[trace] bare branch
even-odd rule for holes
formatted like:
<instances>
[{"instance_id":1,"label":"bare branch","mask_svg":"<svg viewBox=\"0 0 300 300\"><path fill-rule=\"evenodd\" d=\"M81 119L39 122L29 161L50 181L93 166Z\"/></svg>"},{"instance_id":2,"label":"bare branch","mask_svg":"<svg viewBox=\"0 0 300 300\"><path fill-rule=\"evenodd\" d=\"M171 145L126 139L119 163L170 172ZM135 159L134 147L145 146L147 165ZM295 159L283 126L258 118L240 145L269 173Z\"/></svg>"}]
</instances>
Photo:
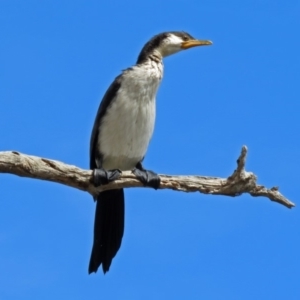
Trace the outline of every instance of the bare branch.
<instances>
[{"instance_id":1,"label":"bare branch","mask_svg":"<svg viewBox=\"0 0 300 300\"><path fill-rule=\"evenodd\" d=\"M8 173L20 176L56 182L88 192L93 195L101 191L120 188L139 187L143 186L130 171L122 172L120 179L106 185L96 188L92 183L92 171L83 169L57 161L33 156L25 155L15 151L9 151L5 152L0 152L0 173ZM241 153L237 161L237 168L229 178L224 178L201 176L173 176L160 174L161 180L160 189L170 189L187 192L198 192L206 194L233 196L238 196L244 193L247 193L255 197L260 196L264 197L290 208L296 205L279 193L277 186L270 189L256 183L257 178L253 173L245 171L245 166L247 151L247 147L243 145Z\"/></svg>"}]
</instances>

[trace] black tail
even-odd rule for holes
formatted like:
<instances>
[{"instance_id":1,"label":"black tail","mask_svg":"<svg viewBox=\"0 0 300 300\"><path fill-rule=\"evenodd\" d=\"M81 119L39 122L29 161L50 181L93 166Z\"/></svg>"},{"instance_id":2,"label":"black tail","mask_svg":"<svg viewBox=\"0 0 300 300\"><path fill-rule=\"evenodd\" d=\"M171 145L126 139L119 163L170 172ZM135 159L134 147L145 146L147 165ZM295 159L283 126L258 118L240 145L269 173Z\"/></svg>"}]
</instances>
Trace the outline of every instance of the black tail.
<instances>
[{"instance_id":1,"label":"black tail","mask_svg":"<svg viewBox=\"0 0 300 300\"><path fill-rule=\"evenodd\" d=\"M124 192L122 188L117 190L110 190L101 192L97 198L94 226L94 239L89 268L89 274L93 272L97 272L98 267L102 264L102 268L104 273L108 271L113 258L116 254L120 247L124 230Z\"/></svg>"}]
</instances>

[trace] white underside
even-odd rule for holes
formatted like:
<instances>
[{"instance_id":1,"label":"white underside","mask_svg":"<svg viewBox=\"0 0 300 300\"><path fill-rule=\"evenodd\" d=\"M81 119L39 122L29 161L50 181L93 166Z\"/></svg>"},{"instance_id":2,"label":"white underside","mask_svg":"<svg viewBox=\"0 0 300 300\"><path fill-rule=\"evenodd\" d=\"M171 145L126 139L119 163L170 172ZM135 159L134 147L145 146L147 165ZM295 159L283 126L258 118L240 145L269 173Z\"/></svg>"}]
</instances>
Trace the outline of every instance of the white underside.
<instances>
[{"instance_id":1,"label":"white underside","mask_svg":"<svg viewBox=\"0 0 300 300\"><path fill-rule=\"evenodd\" d=\"M129 170L135 167L138 162L145 156L154 128L156 107L155 102L156 93L162 76L162 64L158 64L151 61L147 64L142 66L136 66L124 73L121 86L116 96L108 108L100 126L99 141L98 145L103 156L102 167L106 169L114 169Z\"/></svg>"}]
</instances>

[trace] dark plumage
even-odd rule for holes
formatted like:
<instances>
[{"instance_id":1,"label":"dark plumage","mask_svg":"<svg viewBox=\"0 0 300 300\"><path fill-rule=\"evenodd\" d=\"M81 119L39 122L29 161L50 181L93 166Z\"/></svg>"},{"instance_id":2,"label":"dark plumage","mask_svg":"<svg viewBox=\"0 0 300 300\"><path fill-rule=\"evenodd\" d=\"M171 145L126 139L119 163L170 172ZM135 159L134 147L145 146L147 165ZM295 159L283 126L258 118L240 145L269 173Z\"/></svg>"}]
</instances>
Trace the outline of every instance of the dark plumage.
<instances>
[{"instance_id":1,"label":"dark plumage","mask_svg":"<svg viewBox=\"0 0 300 300\"><path fill-rule=\"evenodd\" d=\"M99 266L99 262L102 263L103 272L106 273L109 269L112 259L120 248L124 230L124 193L123 189L119 189L115 190L112 190L101 192L97 198L97 202L95 214L94 229L94 241L89 267L89 273L96 272Z\"/></svg>"}]
</instances>

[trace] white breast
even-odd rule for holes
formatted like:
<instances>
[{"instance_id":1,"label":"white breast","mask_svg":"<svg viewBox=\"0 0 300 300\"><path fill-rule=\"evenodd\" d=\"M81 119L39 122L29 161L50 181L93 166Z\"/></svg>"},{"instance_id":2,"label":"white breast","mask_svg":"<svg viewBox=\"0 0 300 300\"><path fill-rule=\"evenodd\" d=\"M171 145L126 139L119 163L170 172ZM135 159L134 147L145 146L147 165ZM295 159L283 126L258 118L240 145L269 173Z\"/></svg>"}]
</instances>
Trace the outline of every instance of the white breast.
<instances>
[{"instance_id":1,"label":"white breast","mask_svg":"<svg viewBox=\"0 0 300 300\"><path fill-rule=\"evenodd\" d=\"M155 120L155 102L156 94L162 75L162 64L152 63L134 67L123 74L121 86L117 93L116 97L108 108L101 124L99 134L99 143L100 151L103 155L103 168L110 169L118 168L122 170L132 169L145 155L151 138L153 133Z\"/></svg>"}]
</instances>

